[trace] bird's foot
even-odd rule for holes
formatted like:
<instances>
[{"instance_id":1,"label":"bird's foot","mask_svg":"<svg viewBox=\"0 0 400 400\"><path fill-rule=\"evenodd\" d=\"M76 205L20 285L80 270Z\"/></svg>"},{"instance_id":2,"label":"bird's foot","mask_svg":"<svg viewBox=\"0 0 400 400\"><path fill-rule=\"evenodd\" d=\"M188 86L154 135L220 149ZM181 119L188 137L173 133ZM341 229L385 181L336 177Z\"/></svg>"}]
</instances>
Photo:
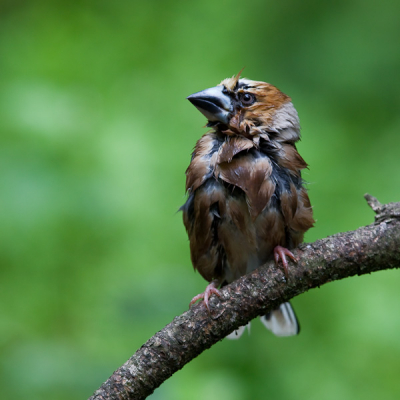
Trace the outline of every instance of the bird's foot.
<instances>
[{"instance_id":1,"label":"bird's foot","mask_svg":"<svg viewBox=\"0 0 400 400\"><path fill-rule=\"evenodd\" d=\"M276 246L274 249L274 257L276 265L280 264L279 263L279 259L281 259L284 271L286 278L288 278L288 262L286 258L286 256L290 257L294 262L297 262L298 260L291 251L284 247L280 246Z\"/></svg>"},{"instance_id":2,"label":"bird's foot","mask_svg":"<svg viewBox=\"0 0 400 400\"><path fill-rule=\"evenodd\" d=\"M216 281L212 281L209 285L208 284L204 292L199 294L192 299L189 305L189 308L200 299L203 299L203 302L208 311L210 312L209 303L209 299L212 294L219 296L217 297L221 297L221 292L217 289L218 283L218 281L214 280Z\"/></svg>"}]
</instances>

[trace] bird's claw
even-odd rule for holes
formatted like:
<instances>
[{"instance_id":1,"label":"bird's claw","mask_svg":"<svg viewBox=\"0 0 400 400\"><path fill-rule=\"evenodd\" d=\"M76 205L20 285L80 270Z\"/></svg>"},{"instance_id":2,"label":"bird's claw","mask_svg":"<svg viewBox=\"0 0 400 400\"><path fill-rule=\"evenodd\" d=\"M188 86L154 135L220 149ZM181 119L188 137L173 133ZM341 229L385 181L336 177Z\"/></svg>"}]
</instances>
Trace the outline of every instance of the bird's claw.
<instances>
[{"instance_id":1,"label":"bird's claw","mask_svg":"<svg viewBox=\"0 0 400 400\"><path fill-rule=\"evenodd\" d=\"M291 251L284 247L280 246L276 246L274 249L274 257L276 265L278 265L280 259L282 262L283 268L286 278L288 278L288 262L286 258L286 256L290 257L294 262L298 262L298 260Z\"/></svg>"},{"instance_id":2,"label":"bird's claw","mask_svg":"<svg viewBox=\"0 0 400 400\"><path fill-rule=\"evenodd\" d=\"M210 312L209 303L209 299L212 294L219 296L217 297L221 297L221 293L217 288L218 283L216 281L212 281L206 288L204 292L197 295L191 300L189 304L189 308L200 299L203 299L203 302L208 311L209 312Z\"/></svg>"}]
</instances>

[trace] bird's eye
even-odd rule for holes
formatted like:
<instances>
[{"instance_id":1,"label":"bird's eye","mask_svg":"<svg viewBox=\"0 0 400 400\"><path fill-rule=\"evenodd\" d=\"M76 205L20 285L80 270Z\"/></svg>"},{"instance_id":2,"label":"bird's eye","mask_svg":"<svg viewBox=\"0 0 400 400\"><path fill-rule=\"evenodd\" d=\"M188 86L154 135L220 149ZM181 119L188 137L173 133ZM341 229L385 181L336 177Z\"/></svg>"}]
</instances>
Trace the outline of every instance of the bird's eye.
<instances>
[{"instance_id":1,"label":"bird's eye","mask_svg":"<svg viewBox=\"0 0 400 400\"><path fill-rule=\"evenodd\" d=\"M254 95L250 93L241 93L239 96L239 98L241 102L244 106L248 106L254 103L255 101L256 100Z\"/></svg>"}]
</instances>

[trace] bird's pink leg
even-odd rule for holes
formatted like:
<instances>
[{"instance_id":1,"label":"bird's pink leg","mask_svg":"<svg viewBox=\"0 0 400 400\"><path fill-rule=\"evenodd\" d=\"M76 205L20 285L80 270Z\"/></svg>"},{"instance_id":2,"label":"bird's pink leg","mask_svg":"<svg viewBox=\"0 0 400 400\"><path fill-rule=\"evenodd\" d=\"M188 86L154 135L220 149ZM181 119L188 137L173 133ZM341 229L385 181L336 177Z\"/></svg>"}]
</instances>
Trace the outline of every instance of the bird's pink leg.
<instances>
[{"instance_id":1,"label":"bird's pink leg","mask_svg":"<svg viewBox=\"0 0 400 400\"><path fill-rule=\"evenodd\" d=\"M279 263L279 259L281 259L284 271L286 278L288 278L288 263L286 257L287 256L291 258L294 262L297 262L298 260L293 254L291 251L284 247L280 246L276 246L274 249L274 257L276 265L280 264Z\"/></svg>"},{"instance_id":2,"label":"bird's pink leg","mask_svg":"<svg viewBox=\"0 0 400 400\"><path fill-rule=\"evenodd\" d=\"M209 285L208 284L204 292L199 294L192 299L189 305L189 309L197 300L203 299L204 304L208 311L210 312L209 305L209 299L212 293L213 294L214 294L221 298L221 293L217 288L218 284L219 284L217 280L213 280Z\"/></svg>"}]
</instances>

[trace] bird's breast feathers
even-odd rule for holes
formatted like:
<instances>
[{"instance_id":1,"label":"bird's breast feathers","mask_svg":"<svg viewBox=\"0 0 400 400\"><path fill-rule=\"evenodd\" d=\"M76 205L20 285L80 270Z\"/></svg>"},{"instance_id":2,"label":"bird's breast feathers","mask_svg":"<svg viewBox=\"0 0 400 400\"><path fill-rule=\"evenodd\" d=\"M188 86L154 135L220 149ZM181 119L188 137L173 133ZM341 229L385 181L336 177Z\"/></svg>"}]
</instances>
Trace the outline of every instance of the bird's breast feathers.
<instances>
[{"instance_id":1,"label":"bird's breast feathers","mask_svg":"<svg viewBox=\"0 0 400 400\"><path fill-rule=\"evenodd\" d=\"M190 165L187 170L186 188L189 194L188 200L183 208L185 225L189 234L193 264L209 282L215 275L219 261L221 273L232 275L225 277L227 281L231 281L257 267L271 257L273 248L278 245L287 245L287 230L290 230L294 246L301 242L304 232L311 227L313 223L311 207L300 176L300 170L307 165L297 152L293 145L274 145L261 138L257 147L252 140L239 136L223 136L215 131L205 135L197 142ZM237 267L224 268L221 252L222 249L228 265Z\"/></svg>"}]
</instances>

